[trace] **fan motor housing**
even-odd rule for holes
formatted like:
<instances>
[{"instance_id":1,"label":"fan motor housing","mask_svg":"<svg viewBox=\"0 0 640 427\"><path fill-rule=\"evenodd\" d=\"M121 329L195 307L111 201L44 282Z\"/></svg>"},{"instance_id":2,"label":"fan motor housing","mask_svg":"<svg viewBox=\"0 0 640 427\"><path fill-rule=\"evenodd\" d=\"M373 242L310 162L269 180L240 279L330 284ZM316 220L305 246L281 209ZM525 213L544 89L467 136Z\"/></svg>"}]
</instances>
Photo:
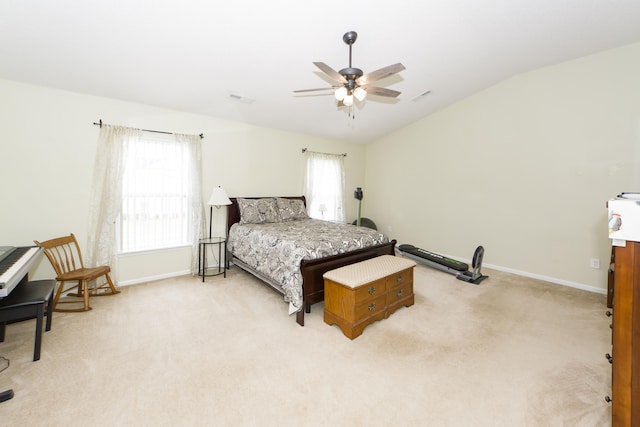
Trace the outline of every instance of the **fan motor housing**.
<instances>
[{"instance_id":1,"label":"fan motor housing","mask_svg":"<svg viewBox=\"0 0 640 427\"><path fill-rule=\"evenodd\" d=\"M354 68L350 67L349 68L345 68L340 70L339 73L343 76L348 80L354 80L360 77L364 74L362 70L358 68Z\"/></svg>"}]
</instances>

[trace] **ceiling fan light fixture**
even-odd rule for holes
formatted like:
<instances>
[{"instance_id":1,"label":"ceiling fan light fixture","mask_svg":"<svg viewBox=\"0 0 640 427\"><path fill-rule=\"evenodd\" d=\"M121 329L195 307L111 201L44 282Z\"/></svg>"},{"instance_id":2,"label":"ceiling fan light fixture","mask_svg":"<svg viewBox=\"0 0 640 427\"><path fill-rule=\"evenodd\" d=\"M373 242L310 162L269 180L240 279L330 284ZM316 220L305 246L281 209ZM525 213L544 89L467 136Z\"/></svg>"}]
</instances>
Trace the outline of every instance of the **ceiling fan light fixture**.
<instances>
[{"instance_id":1,"label":"ceiling fan light fixture","mask_svg":"<svg viewBox=\"0 0 640 427\"><path fill-rule=\"evenodd\" d=\"M367 94L366 90L361 87L358 87L354 90L353 95L358 101L362 101L366 98Z\"/></svg>"},{"instance_id":2,"label":"ceiling fan light fixture","mask_svg":"<svg viewBox=\"0 0 640 427\"><path fill-rule=\"evenodd\" d=\"M343 104L346 106L352 106L354 101L353 99L353 95L349 94L350 95L346 95L343 100Z\"/></svg>"},{"instance_id":3,"label":"ceiling fan light fixture","mask_svg":"<svg viewBox=\"0 0 640 427\"><path fill-rule=\"evenodd\" d=\"M348 67L341 69L337 71L323 62L312 62L318 69L323 72L325 77L331 80L333 84L329 87L312 89L294 90L293 93L298 93L329 90L333 91L334 96L338 103L338 107L347 106L351 113L355 100L359 103L364 101L370 92L375 98L379 97L396 98L401 92L381 87L372 86L371 83L387 78L404 70L406 68L400 63L393 64L365 74L361 69L352 66L352 46L355 42L358 34L354 31L349 31L343 35L343 41L349 46L349 60Z\"/></svg>"},{"instance_id":4,"label":"ceiling fan light fixture","mask_svg":"<svg viewBox=\"0 0 640 427\"><path fill-rule=\"evenodd\" d=\"M337 101L342 101L344 100L346 95L347 95L347 90L345 86L338 88L334 93L334 95Z\"/></svg>"}]
</instances>

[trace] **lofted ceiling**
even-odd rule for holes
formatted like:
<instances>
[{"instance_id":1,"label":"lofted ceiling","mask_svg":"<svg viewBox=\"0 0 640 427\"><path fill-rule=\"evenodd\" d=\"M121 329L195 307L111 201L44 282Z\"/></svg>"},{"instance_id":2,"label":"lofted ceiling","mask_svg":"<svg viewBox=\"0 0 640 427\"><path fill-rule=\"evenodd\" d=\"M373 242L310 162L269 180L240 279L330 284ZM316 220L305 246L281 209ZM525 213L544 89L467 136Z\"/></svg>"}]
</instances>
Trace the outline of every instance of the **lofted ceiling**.
<instances>
[{"instance_id":1,"label":"lofted ceiling","mask_svg":"<svg viewBox=\"0 0 640 427\"><path fill-rule=\"evenodd\" d=\"M538 68L640 41L640 0L441 0L353 1L248 0L226 1L198 0L56 0L3 0L0 5L0 78L158 106L355 143L367 143L512 76ZM311 63L322 62L337 70L348 66L348 46L341 40L344 32L355 30L359 36L353 47L353 66L369 72L400 61L407 69L375 84L402 92L396 100L372 96L354 107L351 117L346 107L338 108L330 91L299 95L294 90L330 86L330 81ZM254 100L248 104L237 96Z\"/></svg>"}]
</instances>

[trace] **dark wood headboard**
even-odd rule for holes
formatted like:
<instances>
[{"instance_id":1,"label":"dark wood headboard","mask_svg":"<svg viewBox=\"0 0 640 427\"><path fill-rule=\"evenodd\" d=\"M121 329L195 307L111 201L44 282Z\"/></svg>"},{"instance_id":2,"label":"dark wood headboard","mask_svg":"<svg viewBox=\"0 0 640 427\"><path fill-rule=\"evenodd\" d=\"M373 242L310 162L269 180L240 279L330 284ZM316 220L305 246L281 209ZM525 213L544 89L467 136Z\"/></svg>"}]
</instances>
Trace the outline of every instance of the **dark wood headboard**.
<instances>
[{"instance_id":1,"label":"dark wood headboard","mask_svg":"<svg viewBox=\"0 0 640 427\"><path fill-rule=\"evenodd\" d=\"M232 204L228 205L227 224L227 233L231 226L240 221L240 212L236 197L230 198ZM302 200L306 207L306 201L305 196L276 196L282 198L298 200ZM261 197L239 197L246 199L254 199L267 198L271 196L263 196Z\"/></svg>"}]
</instances>

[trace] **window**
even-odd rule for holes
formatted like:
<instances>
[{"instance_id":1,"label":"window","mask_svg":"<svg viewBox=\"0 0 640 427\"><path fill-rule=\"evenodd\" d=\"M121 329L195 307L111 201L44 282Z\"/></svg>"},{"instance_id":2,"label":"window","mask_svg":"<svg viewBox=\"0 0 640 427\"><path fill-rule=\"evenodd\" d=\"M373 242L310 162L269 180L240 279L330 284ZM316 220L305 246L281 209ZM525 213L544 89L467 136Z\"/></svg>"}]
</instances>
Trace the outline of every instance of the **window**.
<instances>
[{"instance_id":1,"label":"window","mask_svg":"<svg viewBox=\"0 0 640 427\"><path fill-rule=\"evenodd\" d=\"M307 210L310 217L319 219L337 221L341 222L345 220L345 216L343 207L344 203L344 155L340 155L317 153L306 151L307 160L306 163L306 173L305 182L307 202Z\"/></svg>"},{"instance_id":2,"label":"window","mask_svg":"<svg viewBox=\"0 0 640 427\"><path fill-rule=\"evenodd\" d=\"M201 187L201 141L198 135L164 134L154 133L137 129L106 124L101 126L97 147L93 181L91 208L86 262L90 265L110 265L115 277L118 261L118 252L129 252L187 245L191 245L191 272L196 275L198 266L197 243L204 228Z\"/></svg>"},{"instance_id":3,"label":"window","mask_svg":"<svg viewBox=\"0 0 640 427\"><path fill-rule=\"evenodd\" d=\"M189 172L190 156L188 144L160 135L145 133L141 139L132 141L129 145L126 153L122 187L122 208L119 220L119 248L121 252L129 252L190 245L189 182L190 176Z\"/></svg>"}]
</instances>

